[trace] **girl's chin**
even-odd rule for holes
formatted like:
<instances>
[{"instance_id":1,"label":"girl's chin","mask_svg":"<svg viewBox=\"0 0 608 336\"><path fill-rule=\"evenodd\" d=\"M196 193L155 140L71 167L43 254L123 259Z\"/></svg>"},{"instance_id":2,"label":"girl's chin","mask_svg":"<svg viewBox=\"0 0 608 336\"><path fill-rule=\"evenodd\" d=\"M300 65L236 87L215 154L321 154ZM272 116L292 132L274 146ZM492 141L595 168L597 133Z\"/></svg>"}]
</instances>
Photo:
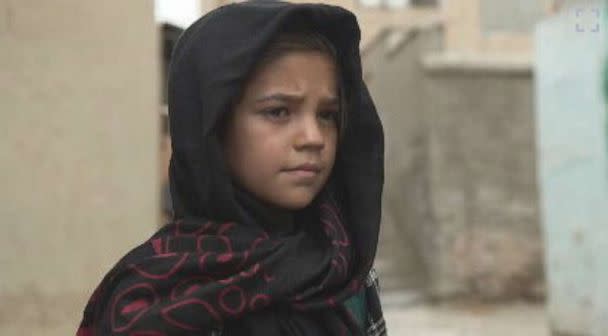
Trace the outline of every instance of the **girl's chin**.
<instances>
[{"instance_id":1,"label":"girl's chin","mask_svg":"<svg viewBox=\"0 0 608 336\"><path fill-rule=\"evenodd\" d=\"M309 201L299 201L285 202L281 202L281 204L277 204L279 207L288 210L296 211L294 210L300 210L308 206L311 202L311 200Z\"/></svg>"},{"instance_id":2,"label":"girl's chin","mask_svg":"<svg viewBox=\"0 0 608 336\"><path fill-rule=\"evenodd\" d=\"M271 203L281 208L288 210L300 210L306 207L311 204L313 200L315 195L312 193L306 193L308 194L287 195L283 195L280 199L274 200Z\"/></svg>"}]
</instances>

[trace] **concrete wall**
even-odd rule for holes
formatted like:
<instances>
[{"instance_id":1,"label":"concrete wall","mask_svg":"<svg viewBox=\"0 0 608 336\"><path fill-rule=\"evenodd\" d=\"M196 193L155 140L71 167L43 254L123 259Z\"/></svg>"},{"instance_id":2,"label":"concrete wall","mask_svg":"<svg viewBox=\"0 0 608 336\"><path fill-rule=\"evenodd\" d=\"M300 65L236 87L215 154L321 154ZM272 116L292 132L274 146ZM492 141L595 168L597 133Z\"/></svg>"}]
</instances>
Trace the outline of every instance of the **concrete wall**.
<instances>
[{"instance_id":1,"label":"concrete wall","mask_svg":"<svg viewBox=\"0 0 608 336\"><path fill-rule=\"evenodd\" d=\"M434 25L406 31L401 34L386 32L363 53L365 76L385 126L386 138L386 180L380 256L397 256L390 265L402 269L389 271L391 275L399 278L404 288L419 285L435 298L445 298L457 295L475 295L487 299L502 299L543 295L542 245L539 224L533 101L532 73L529 59L502 58L492 59L485 57L466 59L443 52L443 31ZM416 274L424 281L412 282L412 274Z\"/></svg>"},{"instance_id":2,"label":"concrete wall","mask_svg":"<svg viewBox=\"0 0 608 336\"><path fill-rule=\"evenodd\" d=\"M429 52L440 50L442 41L442 28L438 25L421 26L404 29L387 30L363 53L365 79L375 102L385 130L385 181L383 207L383 219L377 267L382 277L383 289L422 288L427 280L427 271L416 242L420 228L427 226L427 221L431 220L428 183L428 132L425 90L421 83L425 81L425 74L420 64L421 57Z\"/></svg>"},{"instance_id":3,"label":"concrete wall","mask_svg":"<svg viewBox=\"0 0 608 336\"><path fill-rule=\"evenodd\" d=\"M489 299L508 298L543 294L536 291L542 288L542 246L540 234L536 172L535 130L531 65L512 64L500 62L483 64L478 60L458 61L442 55L436 58L428 57L425 64L430 77L427 88L433 98L429 100L429 145L431 205L433 212L432 226L421 234L421 245L427 259L431 280L431 293L436 296L448 296L463 293L470 293Z\"/></svg>"},{"instance_id":4,"label":"concrete wall","mask_svg":"<svg viewBox=\"0 0 608 336\"><path fill-rule=\"evenodd\" d=\"M0 162L0 217L3 221L0 231L0 302L0 335L74 335L86 300L103 275L119 257L156 228L158 219L157 153L158 149L158 74L157 35L152 1L1 0L0 5L0 96Z\"/></svg>"}]
</instances>

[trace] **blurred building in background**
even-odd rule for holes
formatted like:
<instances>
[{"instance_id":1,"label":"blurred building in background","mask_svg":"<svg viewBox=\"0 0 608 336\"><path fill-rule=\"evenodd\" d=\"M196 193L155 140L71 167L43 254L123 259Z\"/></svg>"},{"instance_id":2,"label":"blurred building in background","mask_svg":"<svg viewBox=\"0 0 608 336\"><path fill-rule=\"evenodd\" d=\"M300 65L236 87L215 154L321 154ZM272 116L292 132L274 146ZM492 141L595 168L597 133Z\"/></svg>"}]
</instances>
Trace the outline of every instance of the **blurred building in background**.
<instances>
[{"instance_id":1,"label":"blurred building in background","mask_svg":"<svg viewBox=\"0 0 608 336\"><path fill-rule=\"evenodd\" d=\"M443 6L430 10L436 13L411 24L386 24L363 49L365 78L383 119L386 132L387 181L393 181L385 186L384 217L379 269L392 289L411 289L438 299L473 296L488 300L527 298L542 299L544 295L543 257L538 204L532 71L532 35L534 24L548 14L542 2L460 0L443 2Z\"/></svg>"},{"instance_id":2,"label":"blurred building in background","mask_svg":"<svg viewBox=\"0 0 608 336\"><path fill-rule=\"evenodd\" d=\"M537 22L560 16L575 0L336 0L324 2L342 6L356 13L362 30L361 46L364 75L384 124L386 136L386 181L380 248L376 266L380 271L385 303L431 298L439 301L459 297L476 297L490 302L524 298L543 301L545 295L544 254L540 192L544 180L537 173L545 168L536 143L539 129L535 101L534 68L536 53L533 33ZM165 22L155 23L153 2L93 2L71 1L40 3L0 0L0 58L3 132L8 140L0 142L3 168L0 212L6 222L0 237L0 255L3 271L0 282L0 335L73 335L86 300L99 280L118 258L170 218L170 200L167 196L167 167L170 156L166 102L166 75L172 49L184 27ZM228 2L224 0L199 0L201 14ZM548 288L569 293L554 280ZM561 312L558 300L553 311Z\"/></svg>"}]
</instances>

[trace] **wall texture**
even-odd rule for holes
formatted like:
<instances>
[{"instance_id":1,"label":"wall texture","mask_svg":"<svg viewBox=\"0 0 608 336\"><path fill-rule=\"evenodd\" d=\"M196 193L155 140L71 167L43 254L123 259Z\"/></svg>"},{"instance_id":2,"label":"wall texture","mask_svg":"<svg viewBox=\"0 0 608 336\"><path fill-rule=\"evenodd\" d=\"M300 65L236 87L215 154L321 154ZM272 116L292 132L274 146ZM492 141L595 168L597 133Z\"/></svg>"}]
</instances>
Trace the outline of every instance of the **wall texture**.
<instances>
[{"instance_id":1,"label":"wall texture","mask_svg":"<svg viewBox=\"0 0 608 336\"><path fill-rule=\"evenodd\" d=\"M433 99L429 99L429 145L431 205L433 212L432 226L421 234L422 249L425 249L432 280L433 295L446 296L462 292L475 294L488 299L506 298L535 295L542 283L542 246L540 234L536 172L535 129L533 109L532 73L530 65L522 67L500 63L481 65L477 62L457 62L437 59L425 64L430 77L427 88Z\"/></svg>"},{"instance_id":2,"label":"wall texture","mask_svg":"<svg viewBox=\"0 0 608 336\"><path fill-rule=\"evenodd\" d=\"M74 335L86 299L105 273L120 256L155 229L158 219L157 201L158 103L158 65L157 44L152 1L94 1L56 0L52 1L2 0L0 4L0 91L2 97L0 101L0 180L0 216L3 222L0 231L0 301L0 335Z\"/></svg>"},{"instance_id":3,"label":"wall texture","mask_svg":"<svg viewBox=\"0 0 608 336\"><path fill-rule=\"evenodd\" d=\"M383 289L420 288L426 283L427 271L416 243L420 227L427 226L430 219L430 199L428 179L428 132L425 90L423 84L426 76L420 64L421 58L424 54L441 49L442 29L438 24L430 27L418 26L407 29L389 29L382 33L364 52L364 76L382 120L385 132L385 182L383 204L383 220L377 269L382 275Z\"/></svg>"},{"instance_id":4,"label":"wall texture","mask_svg":"<svg viewBox=\"0 0 608 336\"><path fill-rule=\"evenodd\" d=\"M386 138L386 179L380 256L401 255L392 259L392 266L402 269L389 272L402 282L401 287L422 286L432 297L445 298L457 295L476 295L486 299L505 299L524 296L543 296L542 244L540 234L536 173L535 128L531 63L523 59L464 59L442 52L444 35L438 25L430 25L395 33L383 33L364 53L365 76L385 126ZM424 281L411 281L416 275Z\"/></svg>"}]
</instances>

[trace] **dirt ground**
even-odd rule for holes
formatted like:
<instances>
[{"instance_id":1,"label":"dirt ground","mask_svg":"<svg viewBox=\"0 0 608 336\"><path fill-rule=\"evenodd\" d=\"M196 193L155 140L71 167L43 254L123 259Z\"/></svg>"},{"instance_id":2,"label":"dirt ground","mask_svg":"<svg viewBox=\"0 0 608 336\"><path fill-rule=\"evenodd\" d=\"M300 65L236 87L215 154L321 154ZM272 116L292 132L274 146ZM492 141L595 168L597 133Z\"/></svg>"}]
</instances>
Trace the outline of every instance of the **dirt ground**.
<instances>
[{"instance_id":1,"label":"dirt ground","mask_svg":"<svg viewBox=\"0 0 608 336\"><path fill-rule=\"evenodd\" d=\"M385 317L389 336L525 336L550 336L544 304L539 303L520 302L497 304L493 304L474 302L458 302L439 304L432 304L418 301L408 304L387 304L384 308Z\"/></svg>"}]
</instances>

